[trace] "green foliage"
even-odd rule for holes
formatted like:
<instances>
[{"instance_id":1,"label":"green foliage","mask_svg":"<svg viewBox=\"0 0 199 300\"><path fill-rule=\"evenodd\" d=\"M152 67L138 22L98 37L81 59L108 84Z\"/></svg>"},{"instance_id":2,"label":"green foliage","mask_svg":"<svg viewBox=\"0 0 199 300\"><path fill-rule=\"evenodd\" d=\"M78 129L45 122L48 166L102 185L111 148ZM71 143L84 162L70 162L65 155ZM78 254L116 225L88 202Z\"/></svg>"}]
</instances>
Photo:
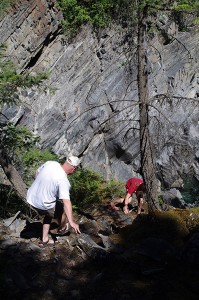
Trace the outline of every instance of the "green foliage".
<instances>
[{"instance_id":1,"label":"green foliage","mask_svg":"<svg viewBox=\"0 0 199 300\"><path fill-rule=\"evenodd\" d=\"M179 224L181 224L181 229L184 227L187 231L188 232L191 234L195 232L198 232L199 226L199 208L195 207L197 208L185 209L177 209L169 211L168 214L174 218L177 218ZM191 217L194 215L195 215L195 217ZM184 230L185 232L185 229Z\"/></svg>"},{"instance_id":2,"label":"green foliage","mask_svg":"<svg viewBox=\"0 0 199 300\"><path fill-rule=\"evenodd\" d=\"M199 214L199 207L194 207L190 209L191 212L197 214Z\"/></svg>"},{"instance_id":3,"label":"green foliage","mask_svg":"<svg viewBox=\"0 0 199 300\"><path fill-rule=\"evenodd\" d=\"M21 172L22 176L28 185L33 179L35 175L35 172L39 165L40 165L48 160L56 160L57 156L48 149L44 150L41 150L36 147L36 145L39 141L39 137L31 133L26 127L22 126L16 126L9 122L6 124L1 124L0 129L0 148L4 148L6 144L6 152L9 157Z\"/></svg>"},{"instance_id":4,"label":"green foliage","mask_svg":"<svg viewBox=\"0 0 199 300\"><path fill-rule=\"evenodd\" d=\"M94 202L96 202L96 203L100 201L100 194L103 188L104 183L105 185L105 180L100 176L94 172L86 169L78 169L72 176L71 174L70 181L72 186L71 193L71 198L73 202L74 205L77 205L77 207L83 207L88 205Z\"/></svg>"},{"instance_id":5,"label":"green foliage","mask_svg":"<svg viewBox=\"0 0 199 300\"><path fill-rule=\"evenodd\" d=\"M181 30L184 30L186 21L185 18L185 14L190 13L194 13L197 17L199 14L199 4L197 0L180 0L175 2L168 0L142 0L138 1L130 0L64 0L58 0L57 2L63 13L64 18L63 27L66 33L71 37L75 35L82 24L89 23L95 28L106 27L113 21L125 27L129 27L130 28L137 23L138 19L137 20L138 11L145 10L149 15L154 17L153 21L155 24L155 18L159 15L160 11L170 13L179 24ZM196 22L197 18L195 18Z\"/></svg>"},{"instance_id":6,"label":"green foliage","mask_svg":"<svg viewBox=\"0 0 199 300\"><path fill-rule=\"evenodd\" d=\"M196 179L193 177L184 176L183 179L184 184L183 189L181 192L183 199L186 203L193 203L198 200L199 200L199 185L197 179Z\"/></svg>"},{"instance_id":7,"label":"green foliage","mask_svg":"<svg viewBox=\"0 0 199 300\"><path fill-rule=\"evenodd\" d=\"M198 0L178 0L180 1L175 1L173 4L173 9L175 10L187 12L194 12L199 13L199 4Z\"/></svg>"},{"instance_id":8,"label":"green foliage","mask_svg":"<svg viewBox=\"0 0 199 300\"><path fill-rule=\"evenodd\" d=\"M73 205L73 208L86 208L90 206L95 204L100 203L107 198L112 199L116 197L122 197L125 192L125 184L114 179L110 180L106 180L99 174L90 170L86 169L78 169L74 174L70 175L69 179L71 183L71 197ZM24 180L27 185L30 186L34 179L37 168L42 164L49 160L58 160L57 156L49 150L42 151L34 147L27 151L19 153L18 160L20 160L20 164L18 167L23 175ZM9 212L19 210L22 204L15 193L11 188L9 194L6 194L10 188L2 185L1 202L2 211L0 213L1 216L6 214Z\"/></svg>"},{"instance_id":9,"label":"green foliage","mask_svg":"<svg viewBox=\"0 0 199 300\"><path fill-rule=\"evenodd\" d=\"M61 9L63 13L64 19L62 22L63 27L65 32L67 32L70 37L74 36L76 34L77 30L77 29L82 23L89 22L90 20L88 13L86 9L86 8L80 6L76 0L58 0L58 5Z\"/></svg>"},{"instance_id":10,"label":"green foliage","mask_svg":"<svg viewBox=\"0 0 199 300\"><path fill-rule=\"evenodd\" d=\"M174 2L171 8L172 10L171 16L173 19L178 25L180 31L187 31L188 29L187 23L190 22L190 16L192 20L192 24L197 24L197 22L199 14L199 5L198 1L192 0L182 0Z\"/></svg>"},{"instance_id":11,"label":"green foliage","mask_svg":"<svg viewBox=\"0 0 199 300\"><path fill-rule=\"evenodd\" d=\"M161 1L161 2L158 0L141 0L143 1L139 1L138 4L139 9L144 9L146 7L150 9L160 9L162 4L164 4L162 3L166 1Z\"/></svg>"},{"instance_id":12,"label":"green foliage","mask_svg":"<svg viewBox=\"0 0 199 300\"><path fill-rule=\"evenodd\" d=\"M71 188L71 198L74 205L80 208L87 207L96 203L100 202L106 198L112 198L119 195L124 194L124 185L116 180L106 181L102 176L97 173L87 169L78 169L75 173L70 176Z\"/></svg>"},{"instance_id":13,"label":"green foliage","mask_svg":"<svg viewBox=\"0 0 199 300\"><path fill-rule=\"evenodd\" d=\"M92 23L94 26L95 27L103 27L107 26L110 22L110 14L109 16L110 11L113 6L113 5L112 1L102 0L100 1L93 1L90 8L90 14L92 22Z\"/></svg>"},{"instance_id":14,"label":"green foliage","mask_svg":"<svg viewBox=\"0 0 199 300\"><path fill-rule=\"evenodd\" d=\"M22 157L24 164L28 167L33 166L31 167L38 168L38 166L49 160L57 160L57 158L56 154L55 154L48 149L44 150L43 151L37 148L31 148L30 150L23 154L23 157Z\"/></svg>"},{"instance_id":15,"label":"green foliage","mask_svg":"<svg viewBox=\"0 0 199 300\"><path fill-rule=\"evenodd\" d=\"M25 183L29 186L32 182L34 180L36 171L40 165L41 165L47 161L52 160L57 160L57 155L53 153L50 149L42 150L39 149L34 146L20 155L21 161L23 165L23 175Z\"/></svg>"},{"instance_id":16,"label":"green foliage","mask_svg":"<svg viewBox=\"0 0 199 300\"><path fill-rule=\"evenodd\" d=\"M9 122L6 124L0 124L0 149L5 149L6 145L6 152L12 162L17 168L20 172L22 177L27 184L32 180L33 176L33 171L34 165L30 169L30 164L31 156L35 149L38 158L34 157L35 162L40 162L39 159L45 157L45 153L39 154L43 151L36 149L35 144L38 142L39 138L31 133L26 127L20 126L16 126ZM35 173L35 168L34 171Z\"/></svg>"},{"instance_id":17,"label":"green foliage","mask_svg":"<svg viewBox=\"0 0 199 300\"><path fill-rule=\"evenodd\" d=\"M119 242L123 243L127 243L131 245L133 244L135 245L145 238L152 237L162 239L162 238L177 247L181 247L190 234L191 226L186 218L180 215L179 211L172 210L174 211L161 212L157 212L152 215L143 215L141 219L135 220L132 225L128 226L121 230L121 235L123 239ZM191 220L190 216L188 220Z\"/></svg>"},{"instance_id":18,"label":"green foliage","mask_svg":"<svg viewBox=\"0 0 199 300\"><path fill-rule=\"evenodd\" d=\"M164 204L164 200L162 195L158 194L158 201L160 205L163 205Z\"/></svg>"},{"instance_id":19,"label":"green foliage","mask_svg":"<svg viewBox=\"0 0 199 300\"><path fill-rule=\"evenodd\" d=\"M11 6L12 5L15 3L16 3L17 0L1 0L0 3L0 17L4 16L8 10Z\"/></svg>"},{"instance_id":20,"label":"green foliage","mask_svg":"<svg viewBox=\"0 0 199 300\"><path fill-rule=\"evenodd\" d=\"M20 126L16 126L11 123L8 122L7 124L1 124L0 129L0 147L2 148L6 146L6 150L10 157L14 157L13 158L17 155L17 156L24 151L26 151L32 147L38 141L38 137L35 137L26 127Z\"/></svg>"},{"instance_id":21,"label":"green foliage","mask_svg":"<svg viewBox=\"0 0 199 300\"><path fill-rule=\"evenodd\" d=\"M63 13L64 18L63 25L64 30L69 34L67 35L74 36L77 32L78 28L83 24L88 23L92 24L95 27L104 27L108 25L110 20L110 14L108 13L112 6L112 1L104 0L83 1L73 0L58 0L57 2Z\"/></svg>"},{"instance_id":22,"label":"green foliage","mask_svg":"<svg viewBox=\"0 0 199 300\"><path fill-rule=\"evenodd\" d=\"M49 159L49 155L45 152L41 155L35 146L38 141L38 137L35 137L27 128L15 124L11 121L1 112L0 135L0 151L5 153L20 172L23 177L27 175L26 180L27 184L32 177L33 170L30 166L30 160L31 154L28 152L34 150L37 154L37 160L35 155L34 159L35 163L41 160ZM44 81L44 80L48 78L48 73L38 74L34 76L24 73L19 75L13 62L7 58L5 53L6 47L5 45L0 45L0 105L2 109L4 104L10 106L19 102L19 98L18 96L19 92L27 88L34 86L40 87ZM2 188L2 193L1 197L3 213L5 212L9 202L11 203L9 209L11 212L15 205L15 200L18 211L23 204L18 201L18 197L12 190L8 193L6 186ZM52 154L50 157L55 158Z\"/></svg>"},{"instance_id":23,"label":"green foliage","mask_svg":"<svg viewBox=\"0 0 199 300\"><path fill-rule=\"evenodd\" d=\"M178 0L174 1L166 0L141 0L137 2L138 4L138 8L142 9L146 8L150 11L155 10L159 10L163 11L166 10L170 11L175 10L187 12L197 12L199 8L199 4L198 0ZM134 2L134 5L135 9L136 7ZM124 1L119 1L122 2Z\"/></svg>"},{"instance_id":24,"label":"green foliage","mask_svg":"<svg viewBox=\"0 0 199 300\"><path fill-rule=\"evenodd\" d=\"M35 76L34 76L27 74L21 74L17 73L16 67L12 61L6 58L5 54L6 46L4 45L0 45L0 105L6 103L7 105L11 105L19 101L18 93L20 89L21 90L33 86L40 86L43 82L45 80L48 78L48 73L42 73Z\"/></svg>"},{"instance_id":25,"label":"green foliage","mask_svg":"<svg viewBox=\"0 0 199 300\"><path fill-rule=\"evenodd\" d=\"M16 69L14 63L5 56L6 45L1 45L0 48L0 105L5 104L9 106L16 103L17 104L19 99L18 94L21 90L35 86L40 86L48 77L48 73L38 74L34 76L27 74L19 74ZM15 164L18 160L21 165L20 159L28 150L33 148L38 141L38 137L35 136L25 127L13 124L9 119L1 113L4 121L0 123L0 149L4 149L9 157Z\"/></svg>"},{"instance_id":26,"label":"green foliage","mask_svg":"<svg viewBox=\"0 0 199 300\"><path fill-rule=\"evenodd\" d=\"M194 25L198 25L199 23L199 17L196 17L194 20Z\"/></svg>"},{"instance_id":27,"label":"green foliage","mask_svg":"<svg viewBox=\"0 0 199 300\"><path fill-rule=\"evenodd\" d=\"M126 184L115 179L111 179L111 180L106 181L105 189L105 193L104 198L108 198L112 199L124 197L126 190L125 185Z\"/></svg>"}]
</instances>

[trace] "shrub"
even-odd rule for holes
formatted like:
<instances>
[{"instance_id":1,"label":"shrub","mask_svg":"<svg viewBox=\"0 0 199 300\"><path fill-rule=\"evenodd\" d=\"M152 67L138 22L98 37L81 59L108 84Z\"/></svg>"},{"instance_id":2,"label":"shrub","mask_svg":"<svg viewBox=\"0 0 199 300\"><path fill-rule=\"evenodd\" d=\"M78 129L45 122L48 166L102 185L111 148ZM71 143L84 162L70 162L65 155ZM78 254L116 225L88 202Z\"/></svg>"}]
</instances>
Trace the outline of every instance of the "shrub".
<instances>
[{"instance_id":1,"label":"shrub","mask_svg":"<svg viewBox=\"0 0 199 300\"><path fill-rule=\"evenodd\" d=\"M112 6L112 1L106 0L81 1L75 0L57 0L58 6L62 11L64 19L62 23L65 32L71 37L72 37L76 34L78 29L82 24L89 23L96 27L104 27L108 25L110 18L109 13L108 13Z\"/></svg>"},{"instance_id":2,"label":"shrub","mask_svg":"<svg viewBox=\"0 0 199 300\"><path fill-rule=\"evenodd\" d=\"M16 3L17 0L1 0L0 3L0 17L5 15L7 11L11 6L11 5Z\"/></svg>"},{"instance_id":3,"label":"shrub","mask_svg":"<svg viewBox=\"0 0 199 300\"><path fill-rule=\"evenodd\" d=\"M34 179L35 177L35 173L39 166L49 160L57 160L57 155L53 153L50 149L42 150L39 149L35 147L33 147L24 153L21 158L22 163L24 167L23 170L23 174L24 180L27 185L30 185Z\"/></svg>"},{"instance_id":4,"label":"shrub","mask_svg":"<svg viewBox=\"0 0 199 300\"><path fill-rule=\"evenodd\" d=\"M73 204L79 208L85 208L91 206L92 204L99 203L107 198L112 198L116 196L121 196L124 191L123 184L115 180L109 180L111 181L106 180L99 174L88 169L78 169L75 173L70 176L71 188L71 197Z\"/></svg>"},{"instance_id":5,"label":"shrub","mask_svg":"<svg viewBox=\"0 0 199 300\"><path fill-rule=\"evenodd\" d=\"M106 182L105 190L105 193L104 198L109 198L113 199L115 198L119 198L123 197L126 191L125 187L125 183L119 181L115 179L112 179Z\"/></svg>"},{"instance_id":6,"label":"shrub","mask_svg":"<svg viewBox=\"0 0 199 300\"><path fill-rule=\"evenodd\" d=\"M146 238L151 237L159 239L163 239L168 242L172 244L176 247L180 247L184 245L184 243L190 234L190 229L188 224L188 220L181 215L178 211L172 210L174 211L160 212L156 212L152 215L143 215L142 218L135 220L132 225L127 226L121 230L121 243L135 244Z\"/></svg>"}]
</instances>

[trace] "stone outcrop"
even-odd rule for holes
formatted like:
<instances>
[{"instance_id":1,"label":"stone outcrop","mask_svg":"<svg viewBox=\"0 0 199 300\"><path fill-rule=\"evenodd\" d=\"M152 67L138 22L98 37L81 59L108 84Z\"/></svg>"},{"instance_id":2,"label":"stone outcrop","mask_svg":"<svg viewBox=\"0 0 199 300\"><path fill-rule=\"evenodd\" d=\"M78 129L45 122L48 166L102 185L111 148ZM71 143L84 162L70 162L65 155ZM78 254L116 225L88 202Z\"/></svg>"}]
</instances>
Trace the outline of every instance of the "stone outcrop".
<instances>
[{"instance_id":1,"label":"stone outcrop","mask_svg":"<svg viewBox=\"0 0 199 300\"><path fill-rule=\"evenodd\" d=\"M133 176L138 176L140 167L139 146L139 123L137 81L137 72L135 52L137 43L136 36L130 36L119 28L105 29L97 34L88 27L82 27L74 41L70 44L62 32L60 24L62 15L55 5L57 1L49 0L36 0L32 1L20 0L0 23L0 43L7 43L7 53L15 62L19 70L27 70L31 72L37 72L50 71L50 76L46 83L55 93L45 92L34 89L26 91L21 96L24 110L20 123L28 126L33 132L41 137L41 147L45 148L51 146L58 155L63 156L74 154L82 157L82 165L101 172L107 178L114 177L124 181ZM182 174L193 174L198 178L199 169L198 165L199 137L199 108L198 104L199 90L199 54L198 43L199 33L193 29L188 32L178 32L177 26L166 18L160 20L157 25L163 34L155 33L151 36L148 45L148 57L147 68L149 75L149 93L151 101L150 115L151 119L151 132L155 143L159 178L165 187L179 187L179 183L182 179ZM8 117L14 117L18 109L6 111Z\"/></svg>"},{"instance_id":2,"label":"stone outcrop","mask_svg":"<svg viewBox=\"0 0 199 300\"><path fill-rule=\"evenodd\" d=\"M75 215L75 219L80 223L81 234L75 234L72 229L63 236L56 236L56 222L52 223L51 235L56 240L55 244L42 249L38 245L42 230L42 224L41 220L30 222L19 212L13 217L6 219L0 220L0 253L1 299L65 299L121 299L158 299L163 291L167 295L165 299L173 299L173 295L177 295L181 299L197 299L198 295L199 235L196 221L194 234L190 234L189 230L183 227L183 222L177 222L178 218L169 220L168 216L162 214L162 218L155 218L145 214L137 217L135 211L125 216L121 208L119 211L108 210L106 203L95 205L94 209L90 208ZM191 220L187 214L186 224L191 227ZM198 220L199 214L190 217ZM168 286L173 287L168 290ZM188 298L183 298L184 294Z\"/></svg>"}]
</instances>

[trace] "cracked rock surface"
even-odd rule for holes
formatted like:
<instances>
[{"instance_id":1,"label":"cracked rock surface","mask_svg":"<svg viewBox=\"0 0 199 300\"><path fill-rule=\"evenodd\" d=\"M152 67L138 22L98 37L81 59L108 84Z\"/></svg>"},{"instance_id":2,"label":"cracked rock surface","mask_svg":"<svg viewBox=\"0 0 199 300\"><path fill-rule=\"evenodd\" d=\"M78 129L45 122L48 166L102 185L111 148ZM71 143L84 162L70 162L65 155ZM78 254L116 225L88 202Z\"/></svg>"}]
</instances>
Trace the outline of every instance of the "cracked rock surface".
<instances>
[{"instance_id":1,"label":"cracked rock surface","mask_svg":"<svg viewBox=\"0 0 199 300\"><path fill-rule=\"evenodd\" d=\"M172 299L197 299L199 290L198 285L199 274L198 269L198 254L194 252L198 244L198 234L194 235L186 245L180 248L170 240L166 240L166 236L152 232L146 236L143 232L148 232L147 223L147 210L138 218L134 210L127 216L123 214L122 210L114 211L109 209L108 202L74 214L75 218L80 224L81 234L76 234L71 230L63 236L56 236L56 222L52 223L51 234L56 241L54 245L41 249L38 245L42 225L40 220L25 220L19 213L12 218L1 220L0 225L0 277L1 283L0 292L2 299L47 299L52 300L71 299L119 299L137 299L141 300L159 298L167 300ZM173 234L168 232L168 236Z\"/></svg>"}]
</instances>

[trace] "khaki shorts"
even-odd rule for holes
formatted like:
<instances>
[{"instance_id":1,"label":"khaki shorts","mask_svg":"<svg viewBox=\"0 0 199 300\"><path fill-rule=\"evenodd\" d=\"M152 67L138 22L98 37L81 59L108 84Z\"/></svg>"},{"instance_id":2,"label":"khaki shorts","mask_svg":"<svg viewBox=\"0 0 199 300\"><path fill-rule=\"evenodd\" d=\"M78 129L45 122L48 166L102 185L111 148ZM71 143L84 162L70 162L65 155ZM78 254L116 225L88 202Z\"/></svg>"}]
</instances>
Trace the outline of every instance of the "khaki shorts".
<instances>
[{"instance_id":1,"label":"khaki shorts","mask_svg":"<svg viewBox=\"0 0 199 300\"><path fill-rule=\"evenodd\" d=\"M53 218L56 218L60 216L63 212L63 201L61 200L57 200L54 208L52 208L48 210L44 210L33 207L39 214L41 216L49 216Z\"/></svg>"},{"instance_id":2,"label":"khaki shorts","mask_svg":"<svg viewBox=\"0 0 199 300\"><path fill-rule=\"evenodd\" d=\"M40 216L49 216L53 218L54 218L55 210L55 208L52 208L48 210L43 210L36 208L35 208L37 212L38 212Z\"/></svg>"}]
</instances>

